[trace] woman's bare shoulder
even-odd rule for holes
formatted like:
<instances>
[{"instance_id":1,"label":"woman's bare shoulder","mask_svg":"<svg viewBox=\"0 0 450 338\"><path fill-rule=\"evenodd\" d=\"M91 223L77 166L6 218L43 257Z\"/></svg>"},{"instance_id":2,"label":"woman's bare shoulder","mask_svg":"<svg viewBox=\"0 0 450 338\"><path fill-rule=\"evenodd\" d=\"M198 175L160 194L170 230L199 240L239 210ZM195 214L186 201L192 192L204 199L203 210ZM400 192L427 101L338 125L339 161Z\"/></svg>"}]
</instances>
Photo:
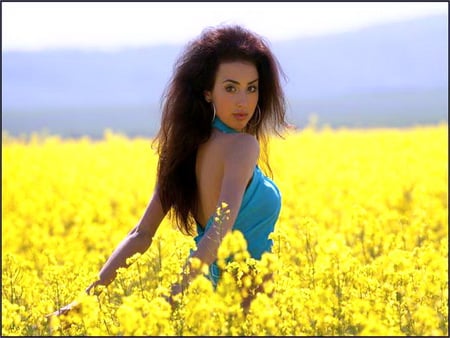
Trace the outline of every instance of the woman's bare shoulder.
<instances>
[{"instance_id":1,"label":"woman's bare shoulder","mask_svg":"<svg viewBox=\"0 0 450 338\"><path fill-rule=\"evenodd\" d=\"M224 157L225 160L247 162L250 164L256 163L259 155L260 148L259 143L255 136L245 133L237 133L235 134L226 134L221 144Z\"/></svg>"}]
</instances>

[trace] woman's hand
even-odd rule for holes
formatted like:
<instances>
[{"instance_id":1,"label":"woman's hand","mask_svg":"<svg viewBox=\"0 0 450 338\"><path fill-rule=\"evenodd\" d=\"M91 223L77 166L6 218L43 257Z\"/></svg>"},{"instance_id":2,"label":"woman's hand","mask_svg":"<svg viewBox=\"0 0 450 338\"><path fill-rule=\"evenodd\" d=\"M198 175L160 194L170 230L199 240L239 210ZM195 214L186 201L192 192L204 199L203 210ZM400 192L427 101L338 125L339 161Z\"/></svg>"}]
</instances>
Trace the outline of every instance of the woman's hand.
<instances>
[{"instance_id":1,"label":"woman's hand","mask_svg":"<svg viewBox=\"0 0 450 338\"><path fill-rule=\"evenodd\" d=\"M86 288L85 292L89 295L91 295L91 291L93 288L93 294L96 295L100 294L101 293L101 289L100 291L97 291L95 287L99 285L101 285L99 280L97 280L94 282Z\"/></svg>"},{"instance_id":2,"label":"woman's hand","mask_svg":"<svg viewBox=\"0 0 450 338\"><path fill-rule=\"evenodd\" d=\"M48 318L52 318L50 317L57 316L66 315L69 311L74 309L75 308L80 304L79 302L75 300L69 304L64 306L58 310L55 311L46 315L45 317Z\"/></svg>"},{"instance_id":3,"label":"woman's hand","mask_svg":"<svg viewBox=\"0 0 450 338\"><path fill-rule=\"evenodd\" d=\"M183 288L181 284L180 283L176 283L172 286L171 291L171 298L172 298L177 295L183 291Z\"/></svg>"},{"instance_id":4,"label":"woman's hand","mask_svg":"<svg viewBox=\"0 0 450 338\"><path fill-rule=\"evenodd\" d=\"M80 301L76 300L68 304L53 312L46 315L45 317L48 318L55 316L58 316L65 315L70 311L76 308L80 305ZM93 295L99 295L101 292L101 290L96 290L95 286L101 285L99 280L97 280L87 287L85 291L87 295L91 295L91 291L93 290Z\"/></svg>"},{"instance_id":5,"label":"woman's hand","mask_svg":"<svg viewBox=\"0 0 450 338\"><path fill-rule=\"evenodd\" d=\"M172 309L173 309L176 307L177 303L177 301L173 298L182 292L183 290L183 289L180 283L176 283L172 285L170 295L168 296L163 296L166 301L171 305Z\"/></svg>"}]
</instances>

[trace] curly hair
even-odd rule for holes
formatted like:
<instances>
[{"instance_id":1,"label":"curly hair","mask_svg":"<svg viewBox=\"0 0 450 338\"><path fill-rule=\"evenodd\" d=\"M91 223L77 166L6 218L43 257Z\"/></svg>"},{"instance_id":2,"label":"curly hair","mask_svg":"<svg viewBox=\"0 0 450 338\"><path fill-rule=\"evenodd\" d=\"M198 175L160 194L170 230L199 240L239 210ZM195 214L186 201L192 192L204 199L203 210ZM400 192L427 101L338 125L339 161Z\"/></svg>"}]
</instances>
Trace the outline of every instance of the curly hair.
<instances>
[{"instance_id":1,"label":"curly hair","mask_svg":"<svg viewBox=\"0 0 450 338\"><path fill-rule=\"evenodd\" d=\"M247 125L245 132L255 135L260 143L265 166L271 172L267 157L267 142L270 132L281 136L281 131L288 125L285 119L286 103L279 76L284 76L279 63L262 37L238 25L209 27L202 31L199 37L189 42L175 64L173 74L162 96L162 107L161 126L154 140L157 144L159 159L157 170L157 187L164 212L172 209L178 227L185 234L195 234L194 219L198 205L198 191L195 170L196 156L199 145L207 141L211 135L213 114L211 106L204 98L204 90L212 90L219 65L223 62L238 61L249 61L256 66L259 78L259 94L258 105L261 113L259 118L254 115ZM258 123L252 120L260 119Z\"/></svg>"}]
</instances>

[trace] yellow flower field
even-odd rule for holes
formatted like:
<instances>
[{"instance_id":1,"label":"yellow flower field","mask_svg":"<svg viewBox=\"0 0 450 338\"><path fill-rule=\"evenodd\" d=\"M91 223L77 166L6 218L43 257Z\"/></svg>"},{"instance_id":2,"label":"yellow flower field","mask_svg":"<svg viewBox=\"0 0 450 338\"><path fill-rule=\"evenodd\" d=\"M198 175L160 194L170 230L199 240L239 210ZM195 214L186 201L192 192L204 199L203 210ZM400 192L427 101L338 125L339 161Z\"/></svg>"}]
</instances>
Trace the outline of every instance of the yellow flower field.
<instances>
[{"instance_id":1,"label":"yellow flower field","mask_svg":"<svg viewBox=\"0 0 450 338\"><path fill-rule=\"evenodd\" d=\"M13 138L3 133L2 146L2 335L342 335L448 335L448 125L440 125L401 129L340 130L306 128L271 141L270 158L275 180L284 196L281 214L273 235L274 247L260 262L246 259L246 244L239 232L229 234L220 249L221 258L234 252L235 261L227 266L227 271L216 289L201 275L180 296L173 310L165 300L170 284L176 281L194 241L173 228L168 217L164 221L145 255L133 257L131 268L121 270L116 280L96 296L85 296L83 292L116 246L139 220L152 193L157 161L150 139L130 138L106 131L103 140L78 139L74 140L34 135L29 138ZM252 303L248 314L244 315L239 304L268 271L274 271L273 280L263 283L263 290ZM47 319L45 315L75 300L79 303L68 315Z\"/></svg>"}]
</instances>

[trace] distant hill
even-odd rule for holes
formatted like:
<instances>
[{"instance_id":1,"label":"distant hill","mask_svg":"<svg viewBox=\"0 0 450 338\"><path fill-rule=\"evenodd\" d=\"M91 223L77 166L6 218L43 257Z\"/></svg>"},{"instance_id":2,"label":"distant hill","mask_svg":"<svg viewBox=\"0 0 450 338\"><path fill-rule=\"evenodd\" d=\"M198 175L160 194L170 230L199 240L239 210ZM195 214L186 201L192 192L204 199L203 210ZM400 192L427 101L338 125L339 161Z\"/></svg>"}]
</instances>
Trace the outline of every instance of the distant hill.
<instances>
[{"instance_id":1,"label":"distant hill","mask_svg":"<svg viewBox=\"0 0 450 338\"><path fill-rule=\"evenodd\" d=\"M288 78L285 88L289 104L288 115L291 121L302 128L312 113L318 115L320 123L335 127L344 126L352 127L399 126L436 123L448 120L448 17L444 15L368 27L357 31L311 38L305 38L271 44ZM106 127L131 135L154 135L159 125L159 100L173 68L174 63L183 46L167 46L127 49L116 52L65 50L50 50L35 52L2 52L2 128L13 134L26 133L43 129L66 136L78 136L82 135L101 136Z\"/></svg>"}]
</instances>

